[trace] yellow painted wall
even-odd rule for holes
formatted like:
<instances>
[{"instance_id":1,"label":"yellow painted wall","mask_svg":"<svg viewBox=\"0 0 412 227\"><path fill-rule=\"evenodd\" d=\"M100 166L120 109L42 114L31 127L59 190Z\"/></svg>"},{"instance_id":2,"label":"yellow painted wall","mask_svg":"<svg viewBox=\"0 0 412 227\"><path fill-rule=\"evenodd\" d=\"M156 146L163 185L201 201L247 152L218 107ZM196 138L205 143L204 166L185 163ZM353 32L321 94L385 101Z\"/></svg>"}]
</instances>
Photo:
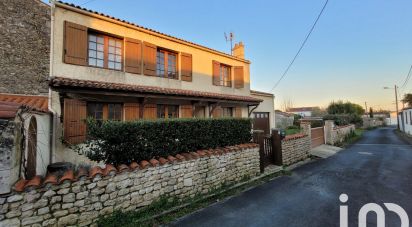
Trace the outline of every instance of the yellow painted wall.
<instances>
[{"instance_id":1,"label":"yellow painted wall","mask_svg":"<svg viewBox=\"0 0 412 227\"><path fill-rule=\"evenodd\" d=\"M241 60L207 51L181 43L176 42L131 28L87 15L72 11L56 6L54 15L53 40L53 60L52 75L56 76L100 81L142 85L157 86L168 88L184 89L238 95L250 95L250 83L249 62ZM63 45L64 21L68 21L86 26L90 28L123 37L127 37L149 42L160 47L167 48L179 52L183 52L192 54L193 62L193 82L187 82L179 80L126 73L112 70L66 64L63 61ZM237 89L233 88L233 82L231 88L220 86L214 86L212 83L212 61L214 60L233 66L243 66L245 74L245 87L241 89ZM178 62L180 65L180 56ZM232 71L232 80L233 78L233 69Z\"/></svg>"}]
</instances>

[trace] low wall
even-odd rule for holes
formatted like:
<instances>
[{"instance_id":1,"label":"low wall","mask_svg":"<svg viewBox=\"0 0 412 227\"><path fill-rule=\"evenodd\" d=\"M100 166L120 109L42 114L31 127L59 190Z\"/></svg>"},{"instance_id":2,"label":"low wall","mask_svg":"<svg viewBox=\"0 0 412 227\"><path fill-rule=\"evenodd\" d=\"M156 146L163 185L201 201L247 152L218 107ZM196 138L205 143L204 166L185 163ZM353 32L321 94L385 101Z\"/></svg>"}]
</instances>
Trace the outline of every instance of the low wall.
<instances>
[{"instance_id":1,"label":"low wall","mask_svg":"<svg viewBox=\"0 0 412 227\"><path fill-rule=\"evenodd\" d=\"M303 134L296 134L294 135L289 135L284 138L281 143L282 143L282 157L283 165L290 165L299 161L307 159L309 157L311 146L311 139L309 135Z\"/></svg>"},{"instance_id":2,"label":"low wall","mask_svg":"<svg viewBox=\"0 0 412 227\"><path fill-rule=\"evenodd\" d=\"M43 180L39 176L29 181L21 180L16 183L14 194L0 197L0 226L31 226L35 225L50 226L63 226L72 225L85 226L96 222L99 215L106 215L111 213L115 210L127 211L136 209L150 204L162 195L183 198L206 193L215 188L219 187L224 183L232 183L239 182L244 176L256 176L259 172L259 147L255 144L246 144L225 148L187 153L152 160L133 163L129 166L120 165L117 169L111 165L107 165L104 169L97 167L87 170L83 168L78 169L75 174L71 169L67 171L60 177L49 175Z\"/></svg>"},{"instance_id":3,"label":"low wall","mask_svg":"<svg viewBox=\"0 0 412 227\"><path fill-rule=\"evenodd\" d=\"M365 117L361 120L363 120L363 128L367 128L383 126L385 123L385 121L377 118L373 118Z\"/></svg>"},{"instance_id":4,"label":"low wall","mask_svg":"<svg viewBox=\"0 0 412 227\"><path fill-rule=\"evenodd\" d=\"M344 141L345 137L353 131L355 130L355 125L351 124L353 125L339 126L337 126L330 130L330 136L329 134L326 138L326 143L332 145L339 143Z\"/></svg>"}]
</instances>

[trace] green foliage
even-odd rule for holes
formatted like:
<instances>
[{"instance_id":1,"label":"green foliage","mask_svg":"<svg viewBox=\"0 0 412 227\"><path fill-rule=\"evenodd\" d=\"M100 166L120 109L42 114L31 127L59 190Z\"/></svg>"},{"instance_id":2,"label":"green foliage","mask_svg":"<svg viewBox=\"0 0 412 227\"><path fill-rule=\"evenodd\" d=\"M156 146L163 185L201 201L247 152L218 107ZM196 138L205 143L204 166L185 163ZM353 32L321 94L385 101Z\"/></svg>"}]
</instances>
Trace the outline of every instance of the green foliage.
<instances>
[{"instance_id":1,"label":"green foliage","mask_svg":"<svg viewBox=\"0 0 412 227\"><path fill-rule=\"evenodd\" d=\"M251 119L231 118L221 118L219 119L172 119L168 120L162 119L149 121L144 120L129 122L106 121L98 122L92 119L87 119L88 131L88 140L82 150L91 160L114 164L125 164L135 161L148 160L152 158L165 157L169 155L175 155L179 153L227 146L251 142Z\"/></svg>"},{"instance_id":2,"label":"green foliage","mask_svg":"<svg viewBox=\"0 0 412 227\"><path fill-rule=\"evenodd\" d=\"M362 115L366 112L365 111L362 106L349 102L337 101L339 102L334 102L330 103L327 109L328 114L339 114L358 115Z\"/></svg>"},{"instance_id":3,"label":"green foliage","mask_svg":"<svg viewBox=\"0 0 412 227\"><path fill-rule=\"evenodd\" d=\"M357 126L361 126L363 122L361 116L353 114L331 114L324 116L323 120L333 120L335 124L336 125L341 126L350 124L354 124Z\"/></svg>"},{"instance_id":4,"label":"green foliage","mask_svg":"<svg viewBox=\"0 0 412 227\"><path fill-rule=\"evenodd\" d=\"M300 126L300 119L303 117L301 115L295 114L293 116L294 118L293 125L298 126Z\"/></svg>"},{"instance_id":5,"label":"green foliage","mask_svg":"<svg viewBox=\"0 0 412 227\"><path fill-rule=\"evenodd\" d=\"M408 106L412 106L412 94L410 93L406 94L405 93L403 100L402 98L402 102L408 105Z\"/></svg>"}]
</instances>

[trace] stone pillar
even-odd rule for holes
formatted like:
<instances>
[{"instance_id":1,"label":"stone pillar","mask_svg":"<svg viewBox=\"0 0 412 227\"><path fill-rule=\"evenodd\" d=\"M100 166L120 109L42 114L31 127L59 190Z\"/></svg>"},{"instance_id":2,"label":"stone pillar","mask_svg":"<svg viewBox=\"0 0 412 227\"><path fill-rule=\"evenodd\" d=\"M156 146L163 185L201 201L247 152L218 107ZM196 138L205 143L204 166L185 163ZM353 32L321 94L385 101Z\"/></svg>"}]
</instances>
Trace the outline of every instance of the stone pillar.
<instances>
[{"instance_id":1,"label":"stone pillar","mask_svg":"<svg viewBox=\"0 0 412 227\"><path fill-rule=\"evenodd\" d=\"M309 139L311 136L311 126L309 122L302 122L300 125L300 126L302 130L303 134L308 135Z\"/></svg>"},{"instance_id":2,"label":"stone pillar","mask_svg":"<svg viewBox=\"0 0 412 227\"><path fill-rule=\"evenodd\" d=\"M334 143L333 139L333 135L334 121L332 120L326 120L325 123L324 130L324 134L326 142L326 144L330 144L333 145Z\"/></svg>"}]
</instances>

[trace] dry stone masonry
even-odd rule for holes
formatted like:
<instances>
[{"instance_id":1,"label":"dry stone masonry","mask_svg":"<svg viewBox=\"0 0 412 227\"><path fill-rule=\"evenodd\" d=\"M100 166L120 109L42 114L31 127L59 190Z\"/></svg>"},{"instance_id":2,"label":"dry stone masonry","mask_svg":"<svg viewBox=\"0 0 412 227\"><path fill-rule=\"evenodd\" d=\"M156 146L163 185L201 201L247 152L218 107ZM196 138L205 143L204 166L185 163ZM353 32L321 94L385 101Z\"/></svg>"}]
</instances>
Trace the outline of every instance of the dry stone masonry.
<instances>
[{"instance_id":1,"label":"dry stone masonry","mask_svg":"<svg viewBox=\"0 0 412 227\"><path fill-rule=\"evenodd\" d=\"M47 79L49 75L50 20L50 7L39 0L30 1L26 0L13 0L11 1L0 1L0 82L0 93L31 94L47 94L48 90L48 86Z\"/></svg>"},{"instance_id":2,"label":"dry stone masonry","mask_svg":"<svg viewBox=\"0 0 412 227\"><path fill-rule=\"evenodd\" d=\"M292 135L287 137L283 140L282 141L282 157L283 165L289 165L306 159L309 158L311 146L311 140L310 136L303 134L295 134L297 135Z\"/></svg>"},{"instance_id":3,"label":"dry stone masonry","mask_svg":"<svg viewBox=\"0 0 412 227\"><path fill-rule=\"evenodd\" d=\"M16 190L25 190L21 192L15 192L11 195L0 197L0 226L83 226L94 225L100 215L107 215L116 210L128 211L149 205L163 195L171 197L186 198L193 197L197 194L205 194L225 183L236 183L246 176L251 177L259 174L259 147L255 144L245 144L226 148L180 154L173 157L155 159L138 163L133 163L129 166L121 165L117 169L110 165L106 165L105 169L93 168L86 174L79 170L76 174L71 170L67 171L60 179L50 175L44 179L36 178L30 181L21 180L16 185Z\"/></svg>"}]
</instances>

